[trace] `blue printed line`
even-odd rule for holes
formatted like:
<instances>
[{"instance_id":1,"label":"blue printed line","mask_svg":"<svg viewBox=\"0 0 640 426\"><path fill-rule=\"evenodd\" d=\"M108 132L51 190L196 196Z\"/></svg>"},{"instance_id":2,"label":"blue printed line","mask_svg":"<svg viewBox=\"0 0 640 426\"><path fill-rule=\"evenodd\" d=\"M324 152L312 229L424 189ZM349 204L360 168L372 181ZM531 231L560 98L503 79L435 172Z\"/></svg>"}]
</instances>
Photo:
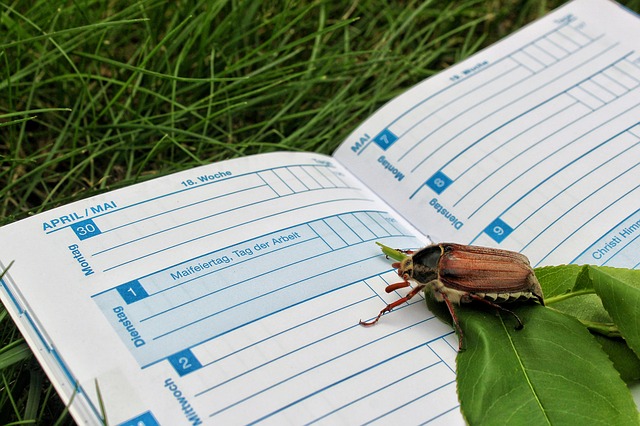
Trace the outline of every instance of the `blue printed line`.
<instances>
[{"instance_id":1,"label":"blue printed line","mask_svg":"<svg viewBox=\"0 0 640 426\"><path fill-rule=\"evenodd\" d=\"M274 173L279 180L293 193L296 193L296 191L288 185L284 179L280 176L280 174L275 171L274 172Z\"/></svg>"},{"instance_id":2,"label":"blue printed line","mask_svg":"<svg viewBox=\"0 0 640 426\"><path fill-rule=\"evenodd\" d=\"M538 209L534 211L530 214L523 220L519 224L514 227L514 230L521 226L539 211L543 209L546 205L550 203L559 196L565 192L585 178L616 158L622 155L631 149L639 145L640 141L639 141L620 152L614 156L603 162L596 167L585 174L560 191L555 195L549 199L544 203Z\"/></svg>"},{"instance_id":3,"label":"blue printed line","mask_svg":"<svg viewBox=\"0 0 640 426\"><path fill-rule=\"evenodd\" d=\"M301 166L302 171L304 171L321 189L323 186L320 182L307 171L306 168ZM312 165L311 167L313 167Z\"/></svg>"},{"instance_id":4,"label":"blue printed line","mask_svg":"<svg viewBox=\"0 0 640 426\"><path fill-rule=\"evenodd\" d=\"M189 221L148 234L107 248L99 251L92 254L93 257L110 251L145 239L160 234L205 220L217 216L237 210L257 205L266 202L274 200L278 198L278 195L274 190L275 196L241 206L219 211L215 213L197 218ZM252 188L268 187L272 190L274 189L267 184ZM119 227L127 226L130 224L126 224ZM157 216L165 213L161 213L155 216ZM226 195L220 196L225 197Z\"/></svg>"},{"instance_id":5,"label":"blue printed line","mask_svg":"<svg viewBox=\"0 0 640 426\"><path fill-rule=\"evenodd\" d=\"M358 242L362 242L366 240L358 234L355 229L348 224L343 218L343 216L353 216L353 214L349 214L347 215L338 215L337 218L340 221L344 224L346 228L350 230L360 241Z\"/></svg>"},{"instance_id":6,"label":"blue printed line","mask_svg":"<svg viewBox=\"0 0 640 426\"><path fill-rule=\"evenodd\" d=\"M324 173L319 169L315 169L315 170L318 174L327 183L323 183L318 180L323 189L332 188L336 188L336 185L327 177L325 173Z\"/></svg>"},{"instance_id":7,"label":"blue printed line","mask_svg":"<svg viewBox=\"0 0 640 426\"><path fill-rule=\"evenodd\" d=\"M564 93L569 97L573 99L577 103L588 109L592 112L597 110L599 108L595 108L590 105L586 103L580 98L575 96L574 93L569 93L571 92L567 91ZM577 86L579 87L575 87L576 90L579 90L585 93L587 93L587 96L591 96L588 92L581 87ZM589 114L585 114L585 115L579 117L577 118L582 118ZM600 107L607 105L605 104ZM573 90L574 88L570 89Z\"/></svg>"},{"instance_id":8,"label":"blue printed line","mask_svg":"<svg viewBox=\"0 0 640 426\"><path fill-rule=\"evenodd\" d=\"M355 220L361 224L364 229L368 230L372 234L377 236L376 232L368 225L363 222L355 213L350 213L351 217L355 218L353 219ZM358 234L359 238L363 241L365 240L363 237Z\"/></svg>"},{"instance_id":9,"label":"blue printed line","mask_svg":"<svg viewBox=\"0 0 640 426\"><path fill-rule=\"evenodd\" d=\"M353 328L357 327L357 325L354 325L329 335L305 344L262 363L229 378L212 386L198 392L194 395L198 397L251 373L283 359L296 353L302 351L319 343L330 339ZM205 365L210 366L221 360L229 357L247 349L251 348L272 338L294 330L304 325L310 324L320 319L325 318L333 314L362 303L370 298L357 301L345 306L316 317L303 323L282 331L273 336L266 338L226 355Z\"/></svg>"},{"instance_id":10,"label":"blue printed line","mask_svg":"<svg viewBox=\"0 0 640 426\"><path fill-rule=\"evenodd\" d=\"M429 348L434 354L436 356L440 359L443 364L447 366L450 371L454 374L456 374L456 370L454 365L453 367L446 362L433 348L431 345L428 345ZM445 337L444 335L441 339L445 344L455 352L456 352L457 354L458 350L457 348L452 348L448 341L443 337ZM452 334L454 333L452 330Z\"/></svg>"},{"instance_id":11,"label":"blue printed line","mask_svg":"<svg viewBox=\"0 0 640 426\"><path fill-rule=\"evenodd\" d=\"M406 406L419 400L424 397L429 395L451 385L456 383L456 380L454 379L435 388L430 391L423 393L412 399L404 403L400 406L381 415L363 424L368 425L374 423L378 421L384 417L389 415L401 409ZM430 422L455 409L459 407L459 405L457 405L438 415L427 420L426 422Z\"/></svg>"},{"instance_id":12,"label":"blue printed line","mask_svg":"<svg viewBox=\"0 0 640 426\"><path fill-rule=\"evenodd\" d=\"M442 170L449 165L472 148L483 141L490 136L509 125L522 118L530 114L534 111L555 100L559 99L565 92L560 92L553 96L526 110L506 121L497 127L485 134L463 149L445 163L441 168ZM498 149L507 144L522 134L528 131L532 128L547 120L549 117L545 116L540 118L539 120L515 136L511 139L506 141L498 147L478 160L471 166L458 176L458 179L466 173L478 163L483 160ZM514 103L519 102L523 98L519 98L506 105L503 109L510 107ZM485 119L484 118L474 123L466 129L463 132ZM563 109L568 109L575 104L571 104Z\"/></svg>"},{"instance_id":13,"label":"blue printed line","mask_svg":"<svg viewBox=\"0 0 640 426\"><path fill-rule=\"evenodd\" d=\"M607 125L609 122L604 122L585 132L568 143L558 148L549 155L530 166L488 198L467 217L472 217L495 197L524 175L540 164L567 147L578 141L582 138L600 128ZM535 186L526 192L497 216L502 216L523 199L543 184L559 173L563 170L580 160L585 156L608 143L616 137L637 125L637 122L617 134L599 144L566 164L544 179ZM634 106L610 118L609 121L628 113L632 109L638 107L640 103L636 103ZM551 135L541 141L541 142L551 136Z\"/></svg>"},{"instance_id":14,"label":"blue printed line","mask_svg":"<svg viewBox=\"0 0 640 426\"><path fill-rule=\"evenodd\" d=\"M457 114L452 116L422 137L399 158L400 161L416 148L438 131L458 119L469 111L477 107L482 103L497 96L523 81L531 75L529 75L498 92L493 93L489 98L486 98L471 105ZM471 95L474 92L481 89L490 84L503 78L503 76L510 74L520 67L517 65L497 75L493 78L471 90L467 95ZM472 125L468 127L443 143L427 156L410 171L413 172L421 165L442 149ZM437 114L443 109L447 107L451 104L460 101L460 97L450 101L426 116L408 129L403 135L414 129L418 125L432 116ZM507 58L502 59L506 60Z\"/></svg>"},{"instance_id":15,"label":"blue printed line","mask_svg":"<svg viewBox=\"0 0 640 426\"><path fill-rule=\"evenodd\" d=\"M541 71L549 67L549 66L544 63L538 59L535 55L532 54L525 48L521 50L522 54L526 55L529 58L536 63L541 67ZM523 66L533 73L537 72L536 71L529 68L529 67L522 63L519 64ZM517 59L516 62L518 62Z\"/></svg>"},{"instance_id":16,"label":"blue printed line","mask_svg":"<svg viewBox=\"0 0 640 426\"><path fill-rule=\"evenodd\" d=\"M96 218L119 212L151 202L170 197L184 192L201 188L210 185L238 178L254 175L259 175L259 173L266 171L271 171L283 168L288 168L294 166L282 166L254 171L222 178L207 182L201 182L197 185L170 192L164 194L139 201L126 206L120 207L116 210L111 210L104 213L93 216L91 218ZM302 168L306 166L315 167L327 167L329 166L324 166L313 163L314 164L305 164L295 165ZM48 234L67 228L73 224L69 224L45 233ZM144 183L153 182L153 179ZM167 178L171 176L166 176L163 178Z\"/></svg>"},{"instance_id":17,"label":"blue printed line","mask_svg":"<svg viewBox=\"0 0 640 426\"><path fill-rule=\"evenodd\" d=\"M327 176L327 169L325 166L325 168L321 170L319 168L318 172L333 186L328 188L339 188L339 186L330 178L333 177L337 178L336 176L329 172L329 176ZM337 180L342 184L345 185L344 182L340 181L340 179Z\"/></svg>"},{"instance_id":18,"label":"blue printed line","mask_svg":"<svg viewBox=\"0 0 640 426\"><path fill-rule=\"evenodd\" d=\"M153 340L157 340L167 336L168 335L181 330L215 316L238 307L255 301L259 299L297 285L314 278L320 277L336 271L350 267L377 257L380 255L375 255L346 264L342 265L339 267L324 271L287 284L250 299L248 299L208 315L201 317L194 321L185 324L172 330L167 331L157 336L153 337ZM247 278L227 287L227 289L234 287L250 280L270 274L293 265L307 261L313 258L319 258L328 253L325 253L319 256L314 256L271 270L256 277Z\"/></svg>"},{"instance_id":19,"label":"blue printed line","mask_svg":"<svg viewBox=\"0 0 640 426\"><path fill-rule=\"evenodd\" d=\"M619 201L623 199L631 193L637 189L640 188L640 184L639 184L619 197L615 200L603 208L589 219L582 224L548 252L545 256L540 259L534 267L538 266L561 245L574 235L581 229L601 214L607 209Z\"/></svg>"},{"instance_id":20,"label":"blue printed line","mask_svg":"<svg viewBox=\"0 0 640 426\"><path fill-rule=\"evenodd\" d=\"M66 364L63 360L59 354L55 349L51 349L49 352L53 357L58 366L66 377L71 389L75 389L75 395L80 396L86 405L90 410L96 419L98 419L100 423L104 423L104 420L100 413L98 409L93 403L76 378L72 374Z\"/></svg>"},{"instance_id":21,"label":"blue printed line","mask_svg":"<svg viewBox=\"0 0 640 426\"><path fill-rule=\"evenodd\" d=\"M251 280L273 272L281 268L276 268L278 269L268 271L258 275L253 276L237 282L234 284L224 287L218 289L189 300L177 305L172 306L172 307L141 319L140 322L143 322L164 314L220 292L224 291ZM196 280L198 280L212 274L218 273L223 270L247 262L252 261L260 257L275 253L278 251L290 248L300 244L306 243L314 240L317 238L313 238L302 241L274 250L270 252L252 256L252 258L236 262L235 265L231 265L221 268L209 273L205 274L199 276L175 285L165 288L154 293L151 295L156 295L185 285ZM289 266L304 262L317 256L314 255L286 265ZM215 314L225 311L223 310L213 314ZM232 308L232 307L224 309L227 310Z\"/></svg>"},{"instance_id":22,"label":"blue printed line","mask_svg":"<svg viewBox=\"0 0 640 426\"><path fill-rule=\"evenodd\" d=\"M409 200L413 199L413 198L422 188L426 186L425 184L420 184L417 189L410 195Z\"/></svg>"},{"instance_id":23,"label":"blue printed line","mask_svg":"<svg viewBox=\"0 0 640 426\"><path fill-rule=\"evenodd\" d=\"M403 155L401 159L435 132L461 116L489 99L494 98L520 84L535 74L531 74L498 91L491 96L477 102L458 114L452 117L420 140ZM458 136L496 112L506 108L530 94L552 83L551 81L525 94L518 99L483 117L464 129L442 144L435 150L427 156L410 171L413 172L425 162L427 161L441 149L447 145ZM500 78L504 75L510 74L520 66L516 66L499 75L473 90L478 90L488 84ZM592 58L577 66L567 72L571 72L585 63L599 56L608 50L604 50ZM520 50L525 49L529 44L511 53L509 57L503 59L510 59L517 63L511 56ZM587 48L588 44L582 48ZM449 105L448 104L442 107L443 108ZM610 49L614 45L607 48Z\"/></svg>"},{"instance_id":24,"label":"blue printed line","mask_svg":"<svg viewBox=\"0 0 640 426\"><path fill-rule=\"evenodd\" d=\"M640 165L640 162L635 164L626 170L603 184L590 194L581 200L550 223L521 249L523 251L536 240L545 233L548 229L559 221L573 210L589 199L592 196L631 170Z\"/></svg>"},{"instance_id":25,"label":"blue printed line","mask_svg":"<svg viewBox=\"0 0 640 426\"><path fill-rule=\"evenodd\" d=\"M253 173L248 173L239 175L235 175L228 177L208 182L199 183L198 185L190 187L184 188L161 195L154 197L142 200L126 206L120 207L116 210L111 210L104 213L93 216L91 218L96 218L123 211L144 204L155 201L185 192L213 184L249 175ZM46 234L52 233L68 227L73 224L69 224L51 231L46 232Z\"/></svg>"},{"instance_id":26,"label":"blue printed line","mask_svg":"<svg viewBox=\"0 0 640 426\"><path fill-rule=\"evenodd\" d=\"M245 346L207 363L203 367L212 366L225 359L235 356L239 353L257 346L275 338L307 325L311 324L319 320L349 309L374 297L371 297L356 301L327 312L313 318L304 321L286 329ZM204 394L230 382L250 372L261 368L271 363L293 354L322 341L327 339L327 337L313 341L268 361L221 382L215 385L197 392L194 396L198 397ZM297 305L308 301L296 303Z\"/></svg>"},{"instance_id":27,"label":"blue printed line","mask_svg":"<svg viewBox=\"0 0 640 426\"><path fill-rule=\"evenodd\" d=\"M9 275L8 272L14 261L11 261L7 267L5 268L1 261L0 263L0 267L2 267L2 278L0 278L0 284L3 288L6 293L9 297L14 307L18 314L22 315L25 311L19 302L16 296L10 288L7 280Z\"/></svg>"},{"instance_id":28,"label":"blue printed line","mask_svg":"<svg viewBox=\"0 0 640 426\"><path fill-rule=\"evenodd\" d=\"M227 230L232 229L249 224L271 217L275 217L287 213L305 208L312 207L317 205L326 204L344 201L371 201L370 199L360 198L341 198L343 199L338 199L314 203L303 206L281 211L255 219L236 224L232 226L198 236L163 248L129 260L109 267L103 270L103 273L137 261L186 244L220 233ZM243 207L259 204L268 200L264 200L259 202L253 203ZM232 211L236 209L232 209L224 212ZM217 215L217 214L207 216L210 217ZM198 219L194 221L201 220L202 219Z\"/></svg>"},{"instance_id":29,"label":"blue printed line","mask_svg":"<svg viewBox=\"0 0 640 426\"><path fill-rule=\"evenodd\" d=\"M332 217L340 215L338 214L316 219L310 222L306 222L289 227L283 228L238 242L221 248L217 250L199 255L164 268L139 277L138 281L143 280L149 277L166 272L179 267L202 257L207 256L226 251L232 247L234 247L263 238L268 235L271 235L290 230L307 225L316 235L319 238L330 248L328 244L322 238L311 226L314 223ZM118 287L115 287L96 293L91 296L93 298L116 289ZM341 214L364 213L383 213L379 211L351 211L353 212L341 213ZM372 231L378 238L387 237L391 234L381 236ZM396 236L409 236L409 235L400 234Z\"/></svg>"},{"instance_id":30,"label":"blue printed line","mask_svg":"<svg viewBox=\"0 0 640 426\"><path fill-rule=\"evenodd\" d=\"M257 185L245 188L227 193L204 199L198 201L165 211L119 225L102 232L103 233L107 233L122 228L138 223L152 219L187 208L191 207L210 201L222 198L263 187L270 185L266 184L261 185ZM123 242L123 244L111 247L93 254L94 256L117 247L128 244ZM132 240L129 242L138 241L136 240ZM174 228L168 228L169 230ZM162 232L160 231L155 234Z\"/></svg>"},{"instance_id":31,"label":"blue printed line","mask_svg":"<svg viewBox=\"0 0 640 426\"><path fill-rule=\"evenodd\" d=\"M392 120L384 127L388 128L396 123L404 117L422 105L428 102L432 99L452 89L457 85L467 81L468 77L451 83L450 85L437 91L431 95L420 101ZM472 77L477 76L497 66L506 60L511 59L511 56L520 50L524 49L531 45L534 45L549 35L559 30L569 23L563 22L562 25L535 39L529 43L517 49L503 57L496 60L491 63L486 67L481 69L475 73L470 76ZM442 108L440 108L417 123L406 131L397 137L401 138L423 121L427 119L434 114L435 114ZM399 162L414 149L423 140L427 138L425 137L413 146L399 158ZM490 82L501 76L502 74L488 81ZM507 72L511 71L516 68L515 66L513 69L507 70Z\"/></svg>"},{"instance_id":32,"label":"blue printed line","mask_svg":"<svg viewBox=\"0 0 640 426\"><path fill-rule=\"evenodd\" d=\"M322 221L333 233L336 236L346 245L344 246L350 246L344 238L342 238L341 234L336 231L325 218Z\"/></svg>"},{"instance_id":33,"label":"blue printed line","mask_svg":"<svg viewBox=\"0 0 640 426\"><path fill-rule=\"evenodd\" d=\"M609 93L614 99L614 100L620 97L615 93L610 90L597 81L592 78L589 81L599 87L604 91ZM590 92L585 89L583 89L593 96L597 97L595 94ZM628 94L629 90L625 88L624 92ZM601 101L606 104L606 103L608 103L603 100ZM607 75L605 74L600 74L605 76Z\"/></svg>"},{"instance_id":34,"label":"blue printed line","mask_svg":"<svg viewBox=\"0 0 640 426\"><path fill-rule=\"evenodd\" d=\"M478 182L457 201L454 205L454 207L472 192L489 179L518 158L542 143L584 118L586 115L576 118L540 140L532 145L529 146L524 150L516 155L508 161L494 170L489 174ZM491 197L492 198L513 182L510 182ZM528 171L548 158L546 157L527 170ZM478 208L473 214L481 208ZM516 179L520 177L521 173ZM486 200L487 203L490 200Z\"/></svg>"},{"instance_id":35,"label":"blue printed line","mask_svg":"<svg viewBox=\"0 0 640 426\"><path fill-rule=\"evenodd\" d=\"M360 156L366 149L369 145L370 146L373 141L371 138L370 139L365 142L365 143L356 154L356 156Z\"/></svg>"},{"instance_id":36,"label":"blue printed line","mask_svg":"<svg viewBox=\"0 0 640 426\"><path fill-rule=\"evenodd\" d=\"M564 39L578 48L583 47L578 43L571 37L570 37L567 35L562 31L558 31L557 34ZM592 38L585 35L585 37L589 39L590 41L594 41L591 39ZM567 27L573 29L573 27L569 26ZM569 51L572 52L574 51Z\"/></svg>"},{"instance_id":37,"label":"blue printed line","mask_svg":"<svg viewBox=\"0 0 640 426\"><path fill-rule=\"evenodd\" d=\"M431 320L436 317L432 317L395 331L385 336L380 337L369 342L349 350L306 369L252 394L221 409L209 415L209 417L213 417L248 400L309 372L337 360L361 349L399 333L414 326ZM415 346L402 352L393 355L385 360L381 361L328 386L329 388L341 382L373 369L378 366L397 358L423 346L425 343L423 342ZM257 420L251 424L261 421L298 403L326 389L321 389L284 406L273 412ZM348 330L359 326L357 324L321 339L324 340L347 331Z\"/></svg>"},{"instance_id":38,"label":"blue printed line","mask_svg":"<svg viewBox=\"0 0 640 426\"><path fill-rule=\"evenodd\" d=\"M578 117L542 139L527 148L496 169L478 182L458 200L454 203L454 207L492 176L521 156L566 128L567 128L580 120L587 115ZM567 92L577 87L594 76L612 67L617 63L626 59L631 53L627 53L602 69L551 98L552 99L563 94L567 94ZM482 206L481 206L468 217L471 218ZM546 102L549 100L547 100L532 109L532 110ZM495 196L507 186L507 185L494 195ZM512 121L521 117L515 117ZM489 202L492 197L484 203ZM587 131L583 136L589 133Z\"/></svg>"},{"instance_id":39,"label":"blue printed line","mask_svg":"<svg viewBox=\"0 0 640 426\"><path fill-rule=\"evenodd\" d=\"M626 93L634 89L634 88L635 87L629 88L622 84L607 73L602 73L601 76L606 79L613 84L618 86L621 87L623 92ZM611 68L613 68L617 69L620 73L624 74L632 78L632 77L625 72L618 68L618 67L615 66Z\"/></svg>"},{"instance_id":40,"label":"blue printed line","mask_svg":"<svg viewBox=\"0 0 640 426\"><path fill-rule=\"evenodd\" d=\"M628 220L633 216L639 213L640 209L639 209L634 212L612 227L604 233L597 239L594 241L599 241L615 229L617 228L623 223ZM572 260L568 263L575 263L580 257L584 256L586 252L591 248L589 247L588 247Z\"/></svg>"},{"instance_id":41,"label":"blue printed line","mask_svg":"<svg viewBox=\"0 0 640 426\"><path fill-rule=\"evenodd\" d=\"M343 289L361 282L362 280L366 280L379 275L377 274L372 274L372 275L355 280L338 287L335 287L326 291L315 295L307 299L300 300L292 304L269 313L252 320L252 322L257 322L291 308L308 302L315 299L325 296L329 294ZM219 334L202 340L187 347L189 349L199 346L209 341L214 340L224 335L237 330L247 325L247 323L244 323L223 332ZM166 358L160 358L143 366L140 368L144 369L153 365L165 359ZM405 237L411 237L413 236L405 235ZM400 306L397 310L403 309Z\"/></svg>"},{"instance_id":42,"label":"blue printed line","mask_svg":"<svg viewBox=\"0 0 640 426\"><path fill-rule=\"evenodd\" d=\"M380 238L391 236L391 233L374 218L372 217L372 213L382 214L381 212L369 211L360 211L359 213L363 213L366 219L371 220L371 223L366 226L370 229L372 233Z\"/></svg>"},{"instance_id":43,"label":"blue printed line","mask_svg":"<svg viewBox=\"0 0 640 426\"><path fill-rule=\"evenodd\" d=\"M51 355L53 360L63 374L69 384L69 389L75 389L76 394L80 396L84 402L89 408L95 417L101 422L104 422L97 409L79 384L78 380L73 375L54 347L50 344L47 341L29 312L21 308L11 291L10 292L3 276L0 282L14 304L19 314L27 320L29 329L34 332L41 346L47 353Z\"/></svg>"},{"instance_id":44,"label":"blue printed line","mask_svg":"<svg viewBox=\"0 0 640 426\"><path fill-rule=\"evenodd\" d=\"M564 51L566 55L564 56L566 57L573 53L572 51L568 50L556 42L550 37L545 37L545 41L549 42L550 43L555 46L558 50Z\"/></svg>"},{"instance_id":45,"label":"blue printed line","mask_svg":"<svg viewBox=\"0 0 640 426\"><path fill-rule=\"evenodd\" d=\"M508 109L514 104L545 87L553 84L556 80L552 80L536 87L503 106L480 117L469 125L463 128L417 164L410 172L414 172L438 151L467 131L496 113ZM443 169L454 160L477 144L489 135L505 126L511 122L523 116L539 107L545 103L559 96L565 92L561 92L531 108L523 113L493 130L482 138L467 146L458 154L439 169ZM594 60L607 52L618 44L614 44L587 58L581 63L566 71L561 77L563 77L572 72L582 67L587 63ZM487 99L482 100L483 103L488 99L496 98L503 93L508 91L522 83L525 79L517 81L501 90L496 92ZM461 115L466 113L470 110L476 108L481 103L476 103L449 121L451 121ZM629 52L625 57L630 54Z\"/></svg>"},{"instance_id":46,"label":"blue printed line","mask_svg":"<svg viewBox=\"0 0 640 426\"><path fill-rule=\"evenodd\" d=\"M388 227L398 235L403 235L401 229L396 226L392 223L388 221L383 218L381 212L366 212L373 220L387 232L388 232L390 236L393 236L393 233L389 231ZM370 216L375 213L377 215L377 219Z\"/></svg>"},{"instance_id":47,"label":"blue printed line","mask_svg":"<svg viewBox=\"0 0 640 426\"><path fill-rule=\"evenodd\" d=\"M467 173L477 166L481 162L488 158L496 152L546 121L551 118L562 112L570 110L573 107L578 104L577 100L557 111L553 111L547 116L541 118L509 139L505 141L478 159L461 173L457 178L458 179L462 178ZM481 137L478 141L479 142L500 129L510 124L524 115L528 114L542 104L506 122L494 130ZM496 173L495 172L488 176L461 197L454 203L453 207L456 207L461 201L490 176ZM526 150L512 158L509 162L505 163L505 165L540 143L541 141L529 147ZM582 119L583 116L577 117ZM499 167L501 168L505 166L504 165ZM451 162L450 160L447 165ZM553 99L552 97L549 101Z\"/></svg>"},{"instance_id":48,"label":"blue printed line","mask_svg":"<svg viewBox=\"0 0 640 426\"><path fill-rule=\"evenodd\" d=\"M266 200L274 199L279 197L280 195L264 178L262 175L265 171L261 171L257 173L256 174L260 180L265 184L259 186L265 186L269 187L276 197L272 198L267 198ZM275 174L276 173L272 170L268 170L270 171Z\"/></svg>"},{"instance_id":49,"label":"blue printed line","mask_svg":"<svg viewBox=\"0 0 640 426\"><path fill-rule=\"evenodd\" d=\"M330 411L306 424L309 425L319 422L336 413L378 393L388 388L398 384L407 379L420 373L422 373L430 369L443 361L439 361L425 366L421 368L411 371L410 373L388 382L382 387L380 387L349 402L335 409ZM342 381L339 381L318 391L318 393L328 389L332 386L340 383ZM383 361L372 367L370 369L377 367L388 361ZM356 373L357 375L362 373Z\"/></svg>"},{"instance_id":50,"label":"blue printed line","mask_svg":"<svg viewBox=\"0 0 640 426\"><path fill-rule=\"evenodd\" d=\"M402 305L400 305L393 310L394 313L402 307L410 306L418 303L425 304L425 299L424 292L420 292L420 293L416 295L410 300L405 301ZM380 274L379 278L386 284L385 287L398 282L398 280L394 278L392 282L389 281L383 276L388 273L396 272L396 268L392 268ZM398 289L393 292L400 298L404 297L406 295L401 294ZM379 296L381 301L387 306L387 302L383 298ZM379 291L375 290L367 283L366 284L377 294L379 294ZM377 316L377 314L367 319L371 320ZM384 256L383 254L379 256Z\"/></svg>"},{"instance_id":51,"label":"blue printed line","mask_svg":"<svg viewBox=\"0 0 640 426\"><path fill-rule=\"evenodd\" d=\"M326 247L329 251L333 251L333 249L330 244L326 241L326 239L321 236L316 230L313 225L316 222L320 222L318 221L308 222L309 229L310 227L311 231L313 231L320 240L324 243Z\"/></svg>"},{"instance_id":52,"label":"blue printed line","mask_svg":"<svg viewBox=\"0 0 640 426\"><path fill-rule=\"evenodd\" d=\"M24 309L18 304L17 300L13 294L9 289L4 275L0 281L0 283L9 297L20 315L27 320L29 329L34 332L39 342L41 347L47 351L52 356L54 361L69 383L69 388L74 389L80 396L98 420L102 422L103 420L98 411L86 394L81 386L79 386L78 381L71 372L56 350L47 341L29 312ZM3 273L6 273L8 266Z\"/></svg>"},{"instance_id":53,"label":"blue printed line","mask_svg":"<svg viewBox=\"0 0 640 426\"><path fill-rule=\"evenodd\" d=\"M297 173L293 173L293 171L290 171L290 174L304 187L307 191L311 189L297 176ZM304 169L300 166L293 166L290 168L295 168L304 171Z\"/></svg>"}]
</instances>

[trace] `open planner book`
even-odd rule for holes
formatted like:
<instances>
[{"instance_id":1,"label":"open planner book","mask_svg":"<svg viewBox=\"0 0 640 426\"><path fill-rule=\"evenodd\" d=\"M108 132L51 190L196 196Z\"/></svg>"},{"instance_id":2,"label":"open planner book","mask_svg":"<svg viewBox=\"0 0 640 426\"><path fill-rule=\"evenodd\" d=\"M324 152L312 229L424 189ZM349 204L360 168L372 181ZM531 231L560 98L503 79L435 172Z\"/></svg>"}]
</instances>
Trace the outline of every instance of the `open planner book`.
<instances>
[{"instance_id":1,"label":"open planner book","mask_svg":"<svg viewBox=\"0 0 640 426\"><path fill-rule=\"evenodd\" d=\"M490 246L524 252L535 266L574 262L637 268L640 262L640 19L629 11L608 0L577 0L461 63L425 81L388 103L356 129L331 157L312 153L276 153L235 159L177 173L70 204L0 228L2 271L14 262L2 279L1 298L57 389L78 423L99 424L103 419L97 388L109 423L125 425L339 423L463 423L456 392L455 359L458 342L452 328L432 316L420 297L386 315L375 327L361 327L357 321L370 319L399 294L384 294L385 285L399 280L375 242L398 248L416 248L435 240Z\"/></svg>"}]
</instances>

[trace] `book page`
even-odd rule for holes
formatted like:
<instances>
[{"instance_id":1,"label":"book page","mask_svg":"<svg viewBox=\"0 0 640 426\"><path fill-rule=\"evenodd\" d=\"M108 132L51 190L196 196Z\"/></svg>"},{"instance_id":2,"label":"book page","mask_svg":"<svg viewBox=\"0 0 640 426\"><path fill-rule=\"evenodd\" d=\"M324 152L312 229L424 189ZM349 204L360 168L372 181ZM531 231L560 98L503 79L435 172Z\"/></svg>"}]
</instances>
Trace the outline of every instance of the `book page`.
<instances>
[{"instance_id":1,"label":"book page","mask_svg":"<svg viewBox=\"0 0 640 426\"><path fill-rule=\"evenodd\" d=\"M14 262L2 280L2 299L54 384L80 424L102 424L103 418L97 393L98 388L109 424L133 425L180 424L242 424L264 421L274 423L430 421L462 422L455 390L455 356L458 342L450 328L430 314L419 297L397 310L404 312L370 329L358 324L371 318L399 295L383 293L386 285L400 280L375 244L376 240L395 247L419 247L426 242L328 156L284 153L242 158L174 174L70 204L0 228L0 258L3 269Z\"/></svg>"},{"instance_id":2,"label":"book page","mask_svg":"<svg viewBox=\"0 0 640 426\"><path fill-rule=\"evenodd\" d=\"M638 201L640 197L640 53L640 21L637 15L608 0L580 0L568 4L517 33L415 87L383 107L352 134L335 156L413 224L435 240L500 247L525 253L535 266L573 262L633 268L640 266L640 213Z\"/></svg>"}]
</instances>

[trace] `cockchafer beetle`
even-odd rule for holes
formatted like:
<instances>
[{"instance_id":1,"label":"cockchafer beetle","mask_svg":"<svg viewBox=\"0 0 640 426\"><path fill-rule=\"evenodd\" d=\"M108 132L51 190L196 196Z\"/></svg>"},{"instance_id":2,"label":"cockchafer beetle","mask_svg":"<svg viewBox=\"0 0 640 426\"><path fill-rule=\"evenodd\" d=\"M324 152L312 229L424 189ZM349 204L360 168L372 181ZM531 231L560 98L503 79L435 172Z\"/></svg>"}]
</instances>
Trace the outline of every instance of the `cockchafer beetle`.
<instances>
[{"instance_id":1,"label":"cockchafer beetle","mask_svg":"<svg viewBox=\"0 0 640 426\"><path fill-rule=\"evenodd\" d=\"M452 317L459 340L459 350L464 350L463 335L453 304L467 303L476 300L513 315L517 322L516 330L523 328L522 321L515 313L498 304L502 303L535 299L543 306L544 302L542 290L527 257L519 253L498 249L449 243L441 243L428 246L416 251L404 251L408 256L401 261L392 264L404 281L386 286L386 293L410 286L409 280L416 282L416 286L405 296L383 308L376 318L370 321L360 321L360 325L373 325L387 312L409 300L421 291L431 290L436 300L445 302Z\"/></svg>"}]
</instances>

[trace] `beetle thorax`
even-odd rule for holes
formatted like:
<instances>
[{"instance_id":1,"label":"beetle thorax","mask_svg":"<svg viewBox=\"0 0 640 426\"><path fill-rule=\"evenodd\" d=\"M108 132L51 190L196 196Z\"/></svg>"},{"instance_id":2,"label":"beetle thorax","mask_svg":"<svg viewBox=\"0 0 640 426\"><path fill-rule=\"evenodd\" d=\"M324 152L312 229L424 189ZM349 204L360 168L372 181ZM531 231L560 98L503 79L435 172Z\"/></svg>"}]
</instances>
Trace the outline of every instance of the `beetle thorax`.
<instances>
[{"instance_id":1,"label":"beetle thorax","mask_svg":"<svg viewBox=\"0 0 640 426\"><path fill-rule=\"evenodd\" d=\"M409 276L414 280L419 283L423 283L425 284L438 279L438 274L437 269L425 265L419 264L412 264L412 274Z\"/></svg>"}]
</instances>

